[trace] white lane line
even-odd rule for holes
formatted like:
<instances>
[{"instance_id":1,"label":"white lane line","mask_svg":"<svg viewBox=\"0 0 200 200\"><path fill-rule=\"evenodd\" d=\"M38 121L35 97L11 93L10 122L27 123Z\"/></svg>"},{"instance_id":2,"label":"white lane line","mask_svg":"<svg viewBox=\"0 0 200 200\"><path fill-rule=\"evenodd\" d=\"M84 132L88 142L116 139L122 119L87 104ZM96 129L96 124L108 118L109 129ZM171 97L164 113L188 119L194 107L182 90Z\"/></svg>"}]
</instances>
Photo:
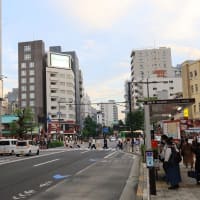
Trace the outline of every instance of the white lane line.
<instances>
[{"instance_id":1,"label":"white lane line","mask_svg":"<svg viewBox=\"0 0 200 200\"><path fill-rule=\"evenodd\" d=\"M47 164L54 162L58 160L61 160L59 159L55 159L53 160L52 160L45 162L34 165L34 167L35 167Z\"/></svg>"},{"instance_id":2,"label":"white lane line","mask_svg":"<svg viewBox=\"0 0 200 200\"><path fill-rule=\"evenodd\" d=\"M106 159L110 157L114 154L118 152L113 152L104 157Z\"/></svg>"},{"instance_id":3,"label":"white lane line","mask_svg":"<svg viewBox=\"0 0 200 200\"><path fill-rule=\"evenodd\" d=\"M34 159L47 156L61 153L66 152L68 151L64 150L63 151L53 152L47 154L32 156L34 157L23 158L19 158L16 160L11 160L6 162L0 163L0 167L2 165L13 163L18 162L25 160Z\"/></svg>"},{"instance_id":4,"label":"white lane line","mask_svg":"<svg viewBox=\"0 0 200 200\"><path fill-rule=\"evenodd\" d=\"M80 153L83 154L89 152L91 150L87 150L82 152Z\"/></svg>"},{"instance_id":5,"label":"white lane line","mask_svg":"<svg viewBox=\"0 0 200 200\"><path fill-rule=\"evenodd\" d=\"M76 173L75 175L79 175L85 171L90 168L94 165L96 164L96 162L92 164L81 170Z\"/></svg>"}]
</instances>

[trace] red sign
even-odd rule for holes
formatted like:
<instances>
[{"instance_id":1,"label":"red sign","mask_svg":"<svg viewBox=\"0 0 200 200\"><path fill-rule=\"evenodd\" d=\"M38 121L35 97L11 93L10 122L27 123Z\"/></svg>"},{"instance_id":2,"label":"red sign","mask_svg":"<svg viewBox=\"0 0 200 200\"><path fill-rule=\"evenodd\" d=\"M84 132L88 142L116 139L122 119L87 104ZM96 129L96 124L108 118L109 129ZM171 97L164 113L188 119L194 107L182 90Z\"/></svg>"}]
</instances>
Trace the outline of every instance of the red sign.
<instances>
[{"instance_id":1,"label":"red sign","mask_svg":"<svg viewBox=\"0 0 200 200\"><path fill-rule=\"evenodd\" d=\"M152 140L151 143L152 148L154 149L158 148L158 141L154 140Z\"/></svg>"}]
</instances>

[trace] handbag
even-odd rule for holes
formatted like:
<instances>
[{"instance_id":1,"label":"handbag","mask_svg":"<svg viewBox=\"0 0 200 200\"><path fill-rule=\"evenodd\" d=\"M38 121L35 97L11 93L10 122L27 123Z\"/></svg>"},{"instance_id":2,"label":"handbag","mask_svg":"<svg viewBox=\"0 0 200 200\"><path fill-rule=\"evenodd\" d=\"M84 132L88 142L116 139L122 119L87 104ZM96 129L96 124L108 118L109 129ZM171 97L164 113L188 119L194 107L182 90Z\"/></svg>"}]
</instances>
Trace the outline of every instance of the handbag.
<instances>
[{"instance_id":1,"label":"handbag","mask_svg":"<svg viewBox=\"0 0 200 200\"><path fill-rule=\"evenodd\" d=\"M187 172L188 177L195 178L196 178L196 172L193 170L191 170Z\"/></svg>"}]
</instances>

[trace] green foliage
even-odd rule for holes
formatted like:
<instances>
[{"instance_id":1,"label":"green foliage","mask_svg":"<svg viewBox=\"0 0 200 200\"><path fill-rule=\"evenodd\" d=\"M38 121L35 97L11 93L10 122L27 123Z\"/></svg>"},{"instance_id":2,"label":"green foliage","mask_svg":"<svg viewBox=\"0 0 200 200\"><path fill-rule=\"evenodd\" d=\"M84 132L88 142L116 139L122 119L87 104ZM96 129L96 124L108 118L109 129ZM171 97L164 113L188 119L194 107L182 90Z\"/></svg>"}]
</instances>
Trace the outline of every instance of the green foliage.
<instances>
[{"instance_id":1,"label":"green foliage","mask_svg":"<svg viewBox=\"0 0 200 200\"><path fill-rule=\"evenodd\" d=\"M52 148L64 146L63 141L62 141L54 140L56 141L51 141L48 146L48 148Z\"/></svg>"},{"instance_id":2,"label":"green foliage","mask_svg":"<svg viewBox=\"0 0 200 200\"><path fill-rule=\"evenodd\" d=\"M121 120L118 121L118 126L124 126L124 122Z\"/></svg>"},{"instance_id":3,"label":"green foliage","mask_svg":"<svg viewBox=\"0 0 200 200\"><path fill-rule=\"evenodd\" d=\"M34 121L33 120L33 114L31 109L30 108L26 108L24 109L19 109L15 110L15 114L18 118L18 120L17 121L13 121L10 125L10 130L12 135L19 136L17 137L23 138L25 134L29 131L34 129L35 125Z\"/></svg>"},{"instance_id":4,"label":"green foliage","mask_svg":"<svg viewBox=\"0 0 200 200\"><path fill-rule=\"evenodd\" d=\"M97 135L96 131L97 125L95 121L93 121L93 119L89 116L88 115L85 119L84 123L84 127L82 133L83 133L83 137L87 137L85 138L91 137L95 137Z\"/></svg>"},{"instance_id":5,"label":"green foliage","mask_svg":"<svg viewBox=\"0 0 200 200\"><path fill-rule=\"evenodd\" d=\"M126 122L126 126L131 127L132 130L140 130L142 129L143 131L144 127L144 111L141 109L139 109L133 112L128 113L128 114L125 121Z\"/></svg>"}]
</instances>

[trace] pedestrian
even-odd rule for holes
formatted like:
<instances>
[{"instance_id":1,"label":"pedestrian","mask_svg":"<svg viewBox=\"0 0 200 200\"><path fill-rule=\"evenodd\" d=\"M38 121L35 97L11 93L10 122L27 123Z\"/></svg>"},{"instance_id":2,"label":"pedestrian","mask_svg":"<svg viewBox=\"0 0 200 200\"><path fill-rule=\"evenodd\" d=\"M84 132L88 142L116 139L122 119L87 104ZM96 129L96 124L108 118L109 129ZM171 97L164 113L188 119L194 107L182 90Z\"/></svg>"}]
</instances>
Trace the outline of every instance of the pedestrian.
<instances>
[{"instance_id":1,"label":"pedestrian","mask_svg":"<svg viewBox=\"0 0 200 200\"><path fill-rule=\"evenodd\" d=\"M200 184L200 144L198 141L194 147L193 146L193 151L195 155L195 167L196 181L197 184Z\"/></svg>"},{"instance_id":2,"label":"pedestrian","mask_svg":"<svg viewBox=\"0 0 200 200\"><path fill-rule=\"evenodd\" d=\"M89 143L88 148L91 148L92 143L92 139L90 137L89 139Z\"/></svg>"},{"instance_id":3,"label":"pedestrian","mask_svg":"<svg viewBox=\"0 0 200 200\"><path fill-rule=\"evenodd\" d=\"M91 149L94 149L92 148L96 149L96 143L95 139L92 139Z\"/></svg>"},{"instance_id":4,"label":"pedestrian","mask_svg":"<svg viewBox=\"0 0 200 200\"><path fill-rule=\"evenodd\" d=\"M107 143L107 139L105 137L104 139L104 144L103 149L107 149L108 147Z\"/></svg>"},{"instance_id":5,"label":"pedestrian","mask_svg":"<svg viewBox=\"0 0 200 200\"><path fill-rule=\"evenodd\" d=\"M118 147L121 151L123 148L123 143L121 139L119 139L118 142Z\"/></svg>"},{"instance_id":6,"label":"pedestrian","mask_svg":"<svg viewBox=\"0 0 200 200\"><path fill-rule=\"evenodd\" d=\"M186 138L181 147L181 154L183 158L183 163L186 167L187 169L189 164L192 170L194 163L194 154L192 150L192 143L191 145L188 141L188 138Z\"/></svg>"},{"instance_id":7,"label":"pedestrian","mask_svg":"<svg viewBox=\"0 0 200 200\"><path fill-rule=\"evenodd\" d=\"M181 177L180 170L179 161L174 160L173 158L175 157L172 155L179 151L176 145L176 144L173 143L173 139L172 138L168 138L167 143L167 147L165 153L164 163L166 171L167 179L170 184L170 187L167 189L177 189L179 188L179 184L181 181Z\"/></svg>"},{"instance_id":8,"label":"pedestrian","mask_svg":"<svg viewBox=\"0 0 200 200\"><path fill-rule=\"evenodd\" d=\"M168 136L166 135L162 135L161 138L160 151L159 155L159 159L162 163L163 171L164 169L165 174L163 178L166 182L168 182L167 177L166 173L167 174L166 164L165 166L164 163L165 153L167 148L167 144Z\"/></svg>"}]
</instances>

